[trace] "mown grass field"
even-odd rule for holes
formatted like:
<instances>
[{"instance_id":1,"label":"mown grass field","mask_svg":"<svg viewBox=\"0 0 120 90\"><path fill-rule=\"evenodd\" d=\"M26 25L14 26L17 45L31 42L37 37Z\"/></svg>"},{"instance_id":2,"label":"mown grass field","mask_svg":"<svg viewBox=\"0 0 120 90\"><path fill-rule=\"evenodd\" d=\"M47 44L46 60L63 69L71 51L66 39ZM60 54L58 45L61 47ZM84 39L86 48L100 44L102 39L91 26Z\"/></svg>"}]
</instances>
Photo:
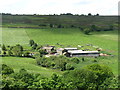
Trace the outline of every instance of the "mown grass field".
<instances>
[{"instance_id":1,"label":"mown grass field","mask_svg":"<svg viewBox=\"0 0 120 90\"><path fill-rule=\"evenodd\" d=\"M45 45L47 44L52 45L56 45L57 47L62 47L58 45L55 44L59 43L65 47L69 45L72 47L77 47L77 45L81 45L85 46L87 44L92 44L99 47L115 56L113 57L107 57L102 59L102 57L97 63L105 64L109 66L113 70L114 74L118 75L117 74L118 68L117 70L118 61L117 63L118 57L118 35L117 31L96 32L92 33L90 34L92 35L85 35L78 29L73 29L75 28L69 29L30 29L8 28L3 28L2 33L2 42L6 45L11 45L20 44L24 46L24 47L28 47L29 40L32 39L37 43L41 45ZM17 72L20 68L24 68L23 67L29 70L29 72L33 72L34 73L39 72L45 75L52 74L50 73L57 72L50 69L46 69L38 66L37 67L35 61L29 58L23 58L7 57L3 57L2 59L3 63L5 63L13 67ZM81 63L76 67L82 67L89 64L92 64L92 62L83 62L85 63ZM59 71L58 73L60 73Z\"/></svg>"}]
</instances>

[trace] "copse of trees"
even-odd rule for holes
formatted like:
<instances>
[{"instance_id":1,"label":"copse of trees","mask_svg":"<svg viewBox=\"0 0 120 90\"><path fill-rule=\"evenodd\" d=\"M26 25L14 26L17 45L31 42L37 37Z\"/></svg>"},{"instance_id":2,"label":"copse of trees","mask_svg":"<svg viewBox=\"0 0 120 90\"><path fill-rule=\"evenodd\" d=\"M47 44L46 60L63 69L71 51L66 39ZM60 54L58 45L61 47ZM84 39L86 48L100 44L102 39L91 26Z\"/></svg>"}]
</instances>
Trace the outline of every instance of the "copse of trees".
<instances>
[{"instance_id":1,"label":"copse of trees","mask_svg":"<svg viewBox=\"0 0 120 90\"><path fill-rule=\"evenodd\" d=\"M94 65L90 65L86 67L86 69L91 71L95 73L96 76L97 74L97 76L94 82L96 85L97 90L101 84L102 86L102 84L106 79L114 76L113 72L112 71L109 67L105 66L106 65L93 64Z\"/></svg>"},{"instance_id":2,"label":"copse of trees","mask_svg":"<svg viewBox=\"0 0 120 90\"><path fill-rule=\"evenodd\" d=\"M83 61L79 59L81 58L79 58L73 57L75 58L70 58L63 56L55 56L47 57L49 58L42 56L44 57L40 57L39 53L36 58L36 63L41 66L50 68L55 69L62 70L60 71L70 70L74 70L75 69L75 65L78 64L79 64L80 61Z\"/></svg>"},{"instance_id":3,"label":"copse of trees","mask_svg":"<svg viewBox=\"0 0 120 90\"><path fill-rule=\"evenodd\" d=\"M3 56L6 56L4 55L9 56L22 56L23 51L23 47L19 44L18 44L15 46L8 46L6 47L3 43L2 47L2 51L1 51Z\"/></svg>"},{"instance_id":4,"label":"copse of trees","mask_svg":"<svg viewBox=\"0 0 120 90\"><path fill-rule=\"evenodd\" d=\"M114 81L113 80L114 78L114 76L112 72L109 68L110 67L104 66L106 65L92 64L94 65L90 65L82 69L76 69L72 71L64 73L63 78L65 82L70 84L71 86L71 88L77 88L78 90L82 88L87 89L92 89L96 90L105 88L109 88L111 87L113 88L115 83ZM110 82L113 81L114 82L114 84L111 84L110 86L109 82ZM116 84L117 86L117 83Z\"/></svg>"},{"instance_id":5,"label":"copse of trees","mask_svg":"<svg viewBox=\"0 0 120 90\"><path fill-rule=\"evenodd\" d=\"M23 47L22 46L18 44L18 45L12 47L11 52L14 54L12 55L18 56L22 56L23 51Z\"/></svg>"},{"instance_id":6,"label":"copse of trees","mask_svg":"<svg viewBox=\"0 0 120 90\"><path fill-rule=\"evenodd\" d=\"M90 25L92 26L81 28L83 27L79 27L82 32L87 35L89 35L91 31L92 32L95 32L98 31L96 32L101 31L110 31L114 30L114 26L112 25L110 25L106 27L102 27L94 25Z\"/></svg>"}]
</instances>

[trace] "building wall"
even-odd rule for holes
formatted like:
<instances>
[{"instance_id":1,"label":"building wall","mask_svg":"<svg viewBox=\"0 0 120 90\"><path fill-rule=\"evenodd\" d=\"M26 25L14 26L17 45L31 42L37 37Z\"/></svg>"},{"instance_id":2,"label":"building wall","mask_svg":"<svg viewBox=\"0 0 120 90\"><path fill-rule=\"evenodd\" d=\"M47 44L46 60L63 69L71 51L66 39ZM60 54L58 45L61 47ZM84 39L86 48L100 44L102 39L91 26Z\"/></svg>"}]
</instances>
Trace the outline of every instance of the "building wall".
<instances>
[{"instance_id":1,"label":"building wall","mask_svg":"<svg viewBox=\"0 0 120 90\"><path fill-rule=\"evenodd\" d=\"M98 54L93 54L81 55L72 55L71 53L70 57L79 57L86 56L97 57L100 55Z\"/></svg>"}]
</instances>

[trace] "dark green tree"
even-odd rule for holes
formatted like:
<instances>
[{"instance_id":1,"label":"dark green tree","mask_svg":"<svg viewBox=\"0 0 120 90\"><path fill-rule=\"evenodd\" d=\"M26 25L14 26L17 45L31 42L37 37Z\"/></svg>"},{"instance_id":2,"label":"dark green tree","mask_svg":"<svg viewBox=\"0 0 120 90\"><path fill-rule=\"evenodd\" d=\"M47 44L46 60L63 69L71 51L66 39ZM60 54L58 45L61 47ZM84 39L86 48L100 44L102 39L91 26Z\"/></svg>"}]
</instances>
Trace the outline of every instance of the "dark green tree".
<instances>
[{"instance_id":1,"label":"dark green tree","mask_svg":"<svg viewBox=\"0 0 120 90\"><path fill-rule=\"evenodd\" d=\"M54 25L52 24L50 24L50 28L53 28Z\"/></svg>"},{"instance_id":2,"label":"dark green tree","mask_svg":"<svg viewBox=\"0 0 120 90\"><path fill-rule=\"evenodd\" d=\"M96 15L97 16L99 16L98 12Z\"/></svg>"},{"instance_id":3,"label":"dark green tree","mask_svg":"<svg viewBox=\"0 0 120 90\"><path fill-rule=\"evenodd\" d=\"M86 28L83 30L84 34L89 35L89 34L91 31L91 29L87 28Z\"/></svg>"},{"instance_id":4,"label":"dark green tree","mask_svg":"<svg viewBox=\"0 0 120 90\"><path fill-rule=\"evenodd\" d=\"M44 55L49 54L45 51L47 50L40 49L39 52L41 57Z\"/></svg>"},{"instance_id":5,"label":"dark green tree","mask_svg":"<svg viewBox=\"0 0 120 90\"><path fill-rule=\"evenodd\" d=\"M90 13L88 13L88 16L92 16L92 14Z\"/></svg>"},{"instance_id":6,"label":"dark green tree","mask_svg":"<svg viewBox=\"0 0 120 90\"><path fill-rule=\"evenodd\" d=\"M34 40L30 40L29 43L30 46L34 45L35 41L34 43Z\"/></svg>"},{"instance_id":7,"label":"dark green tree","mask_svg":"<svg viewBox=\"0 0 120 90\"><path fill-rule=\"evenodd\" d=\"M6 55L7 54L6 51L3 51L3 55Z\"/></svg>"},{"instance_id":8,"label":"dark green tree","mask_svg":"<svg viewBox=\"0 0 120 90\"><path fill-rule=\"evenodd\" d=\"M3 43L2 48L2 50L5 51L7 51L6 47Z\"/></svg>"},{"instance_id":9,"label":"dark green tree","mask_svg":"<svg viewBox=\"0 0 120 90\"><path fill-rule=\"evenodd\" d=\"M93 25L90 27L91 31L97 31L97 26L95 25Z\"/></svg>"},{"instance_id":10,"label":"dark green tree","mask_svg":"<svg viewBox=\"0 0 120 90\"><path fill-rule=\"evenodd\" d=\"M62 25L60 24L56 27L58 28L62 28Z\"/></svg>"},{"instance_id":11,"label":"dark green tree","mask_svg":"<svg viewBox=\"0 0 120 90\"><path fill-rule=\"evenodd\" d=\"M8 54L10 57L13 53L12 54L11 50L8 50Z\"/></svg>"}]
</instances>

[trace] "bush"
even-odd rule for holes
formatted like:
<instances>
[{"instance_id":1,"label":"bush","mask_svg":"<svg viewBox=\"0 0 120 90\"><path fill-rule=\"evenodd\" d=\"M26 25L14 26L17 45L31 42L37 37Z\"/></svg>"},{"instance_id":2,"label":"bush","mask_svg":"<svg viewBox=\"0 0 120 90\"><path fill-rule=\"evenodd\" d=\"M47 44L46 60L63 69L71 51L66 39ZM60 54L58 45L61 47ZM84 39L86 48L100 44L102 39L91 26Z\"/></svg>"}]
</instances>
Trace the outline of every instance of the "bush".
<instances>
[{"instance_id":1,"label":"bush","mask_svg":"<svg viewBox=\"0 0 120 90\"><path fill-rule=\"evenodd\" d=\"M9 74L14 73L14 70L5 64L2 64L2 74L6 74L5 75Z\"/></svg>"},{"instance_id":2,"label":"bush","mask_svg":"<svg viewBox=\"0 0 120 90\"><path fill-rule=\"evenodd\" d=\"M22 54L24 54L24 57L30 57L29 53L30 55L30 52L28 51L26 51Z\"/></svg>"},{"instance_id":3,"label":"bush","mask_svg":"<svg viewBox=\"0 0 120 90\"><path fill-rule=\"evenodd\" d=\"M71 61L77 64L80 62L79 58L75 57L74 57L70 59L72 60Z\"/></svg>"},{"instance_id":4,"label":"bush","mask_svg":"<svg viewBox=\"0 0 120 90\"><path fill-rule=\"evenodd\" d=\"M88 28L86 28L83 30L84 34L89 35L89 33L92 31Z\"/></svg>"},{"instance_id":5,"label":"bush","mask_svg":"<svg viewBox=\"0 0 120 90\"><path fill-rule=\"evenodd\" d=\"M66 70L74 70L74 66L72 64L68 63L66 65Z\"/></svg>"}]
</instances>

